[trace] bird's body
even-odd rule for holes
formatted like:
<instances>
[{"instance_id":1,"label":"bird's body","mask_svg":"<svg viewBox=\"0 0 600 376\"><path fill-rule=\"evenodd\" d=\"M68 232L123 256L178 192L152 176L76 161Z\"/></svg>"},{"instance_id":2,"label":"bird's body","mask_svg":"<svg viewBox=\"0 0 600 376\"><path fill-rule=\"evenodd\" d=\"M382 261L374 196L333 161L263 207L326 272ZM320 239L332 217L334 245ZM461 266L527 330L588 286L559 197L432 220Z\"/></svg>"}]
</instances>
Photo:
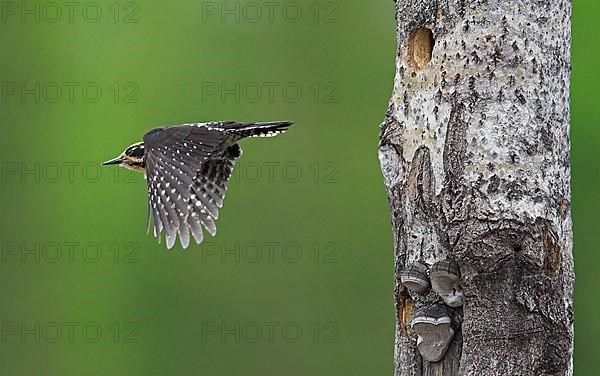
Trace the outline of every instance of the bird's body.
<instances>
[{"instance_id":1,"label":"bird's body","mask_svg":"<svg viewBox=\"0 0 600 376\"><path fill-rule=\"evenodd\" d=\"M203 228L213 236L217 233L214 221L218 218L218 211L222 206L225 193L236 160L241 156L242 152L237 142L248 137L271 137L286 131L293 123L289 121L256 123L242 123L231 121L198 123L162 127L151 130L144 135L143 141L130 146L118 157L103 164L118 164L128 169L145 172L148 188L148 231L151 218L154 224L154 235L160 240L163 228L166 233L167 248L172 248L178 233L183 249L188 247L191 234L198 244L203 240Z\"/></svg>"}]
</instances>

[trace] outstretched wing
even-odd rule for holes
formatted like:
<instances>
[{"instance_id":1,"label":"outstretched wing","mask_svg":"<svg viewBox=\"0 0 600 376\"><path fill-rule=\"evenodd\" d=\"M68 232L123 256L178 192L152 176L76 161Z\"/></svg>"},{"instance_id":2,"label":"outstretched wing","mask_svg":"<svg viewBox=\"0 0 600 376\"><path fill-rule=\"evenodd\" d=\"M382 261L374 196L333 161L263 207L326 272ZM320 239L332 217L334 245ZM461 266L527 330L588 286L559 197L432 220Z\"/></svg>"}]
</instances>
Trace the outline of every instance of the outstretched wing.
<instances>
[{"instance_id":1,"label":"outstretched wing","mask_svg":"<svg viewBox=\"0 0 600 376\"><path fill-rule=\"evenodd\" d=\"M234 122L192 124L157 128L144 135L146 173L148 188L149 211L148 216L148 231L150 227L150 217L152 216L154 227L154 235L160 240L164 228L166 235L167 248L173 248L178 232L182 247L187 248L190 241L190 232L198 244L203 240L203 228L213 236L217 233L214 221L218 218L218 210L222 207L228 180L232 172L235 160L241 156L241 150L238 145L232 143L233 138L231 131L222 127Z\"/></svg>"}]
</instances>

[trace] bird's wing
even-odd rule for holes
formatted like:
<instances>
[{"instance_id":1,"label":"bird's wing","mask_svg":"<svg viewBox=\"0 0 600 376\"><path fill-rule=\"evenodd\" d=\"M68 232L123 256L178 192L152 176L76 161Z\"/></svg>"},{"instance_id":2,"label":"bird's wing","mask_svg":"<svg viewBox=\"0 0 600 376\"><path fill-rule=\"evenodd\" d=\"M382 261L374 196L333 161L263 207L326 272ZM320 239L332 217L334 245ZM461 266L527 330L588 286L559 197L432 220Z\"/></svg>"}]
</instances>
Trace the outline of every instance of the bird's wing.
<instances>
[{"instance_id":1,"label":"bird's wing","mask_svg":"<svg viewBox=\"0 0 600 376\"><path fill-rule=\"evenodd\" d=\"M241 156L241 150L237 144L230 145L231 136L230 131L222 127L234 122L223 122L219 123L194 124L157 128L144 135L145 156L149 211L148 216L148 231L151 215L154 223L154 235L160 240L163 228L166 233L167 248L173 248L178 233L183 249L188 247L191 233L198 244L203 240L202 226L212 235L216 235L216 227L214 222L218 217L218 211L222 206L228 180L232 172L235 160Z\"/></svg>"}]
</instances>

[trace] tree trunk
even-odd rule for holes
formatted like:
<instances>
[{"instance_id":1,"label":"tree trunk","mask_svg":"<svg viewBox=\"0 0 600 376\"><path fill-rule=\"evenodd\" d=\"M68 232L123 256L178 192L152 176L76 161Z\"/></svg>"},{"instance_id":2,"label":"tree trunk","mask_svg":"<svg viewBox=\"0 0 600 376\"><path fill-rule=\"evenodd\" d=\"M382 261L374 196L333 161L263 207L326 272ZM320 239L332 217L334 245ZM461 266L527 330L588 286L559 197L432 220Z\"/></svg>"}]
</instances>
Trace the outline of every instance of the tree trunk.
<instances>
[{"instance_id":1,"label":"tree trunk","mask_svg":"<svg viewBox=\"0 0 600 376\"><path fill-rule=\"evenodd\" d=\"M395 352L395 375L572 375L573 317L572 305L573 269L570 207L569 112L570 36L571 1L567 0L400 0L396 2L398 53L394 90L389 109L381 129L379 156L389 199L394 236L396 276L395 300L397 316Z\"/></svg>"}]
</instances>

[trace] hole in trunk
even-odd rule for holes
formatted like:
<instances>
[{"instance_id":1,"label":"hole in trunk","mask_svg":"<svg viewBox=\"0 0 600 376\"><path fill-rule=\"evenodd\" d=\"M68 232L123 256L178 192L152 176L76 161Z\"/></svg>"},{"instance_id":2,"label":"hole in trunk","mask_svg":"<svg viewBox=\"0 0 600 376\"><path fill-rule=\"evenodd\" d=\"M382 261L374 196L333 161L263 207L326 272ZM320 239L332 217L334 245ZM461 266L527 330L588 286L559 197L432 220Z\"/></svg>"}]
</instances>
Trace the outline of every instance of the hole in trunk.
<instances>
[{"instance_id":1,"label":"hole in trunk","mask_svg":"<svg viewBox=\"0 0 600 376\"><path fill-rule=\"evenodd\" d=\"M433 48L435 43L432 32L430 29L423 27L418 27L410 33L408 48L408 62L410 66L417 70L422 70L426 69L429 62L431 61Z\"/></svg>"}]
</instances>

